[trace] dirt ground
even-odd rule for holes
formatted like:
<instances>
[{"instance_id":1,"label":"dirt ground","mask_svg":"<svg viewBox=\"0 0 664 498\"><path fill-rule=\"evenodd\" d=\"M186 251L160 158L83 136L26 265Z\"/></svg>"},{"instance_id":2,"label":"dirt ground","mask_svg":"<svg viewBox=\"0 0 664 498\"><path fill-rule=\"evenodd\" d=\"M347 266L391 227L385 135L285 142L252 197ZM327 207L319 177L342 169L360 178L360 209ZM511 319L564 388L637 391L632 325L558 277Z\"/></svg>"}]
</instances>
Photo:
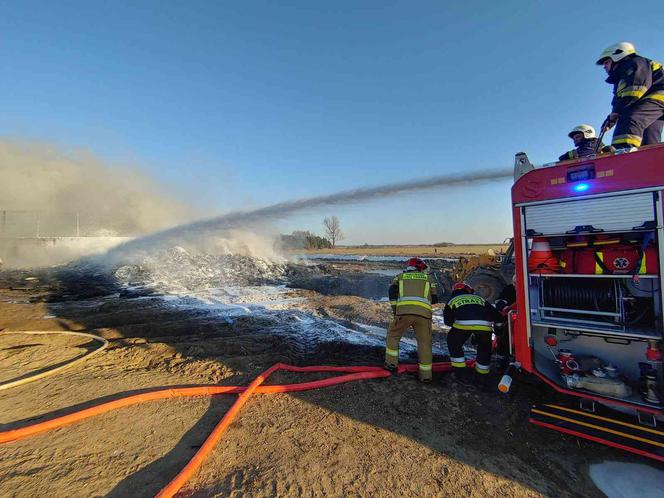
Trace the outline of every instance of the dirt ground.
<instances>
[{"instance_id":1,"label":"dirt ground","mask_svg":"<svg viewBox=\"0 0 664 498\"><path fill-rule=\"evenodd\" d=\"M250 400L211 456L182 492L186 496L567 496L590 497L603 496L587 476L588 464L605 460L634 460L616 451L530 425L527 421L529 404L541 395L539 389L523 383L511 397L455 384L448 375L439 374L431 385L422 385L409 375L350 383L314 391L274 395L258 395ZM0 273L0 370L1 382L80 354L89 345L85 339L6 334L13 330L88 330L110 339L110 348L78 366L41 381L0 392L0 430L7 430L149 388L203 384L246 385L259 373L277 361L305 364L380 364L382 349L330 343L303 353L302 346L261 331L261 321L238 319L231 323L203 314L197 315L159 306L157 298L123 299L117 295L63 300L59 283L47 280L19 282ZM151 402L122 409L31 438L0 445L0 496L88 496L153 497L188 461L235 398L223 395L210 398L185 398ZM305 291L307 311L341 321L384 324L389 315L385 305L358 298L320 295ZM267 383L301 382L321 377L313 374L277 373Z\"/></svg>"}]
</instances>

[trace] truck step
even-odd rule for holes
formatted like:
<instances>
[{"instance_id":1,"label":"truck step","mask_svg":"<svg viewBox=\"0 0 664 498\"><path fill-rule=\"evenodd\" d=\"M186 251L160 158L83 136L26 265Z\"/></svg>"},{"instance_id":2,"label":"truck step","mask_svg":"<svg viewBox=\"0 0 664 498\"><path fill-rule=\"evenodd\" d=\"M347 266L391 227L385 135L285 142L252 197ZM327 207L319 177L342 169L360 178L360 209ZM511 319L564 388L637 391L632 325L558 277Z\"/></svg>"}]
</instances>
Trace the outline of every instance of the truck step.
<instances>
[{"instance_id":1,"label":"truck step","mask_svg":"<svg viewBox=\"0 0 664 498\"><path fill-rule=\"evenodd\" d=\"M654 427L640 424L638 418L611 410L595 404L593 413L579 408L553 404L536 404L531 409L529 421L534 424L561 432L579 437L661 461L664 461L664 422Z\"/></svg>"}]
</instances>

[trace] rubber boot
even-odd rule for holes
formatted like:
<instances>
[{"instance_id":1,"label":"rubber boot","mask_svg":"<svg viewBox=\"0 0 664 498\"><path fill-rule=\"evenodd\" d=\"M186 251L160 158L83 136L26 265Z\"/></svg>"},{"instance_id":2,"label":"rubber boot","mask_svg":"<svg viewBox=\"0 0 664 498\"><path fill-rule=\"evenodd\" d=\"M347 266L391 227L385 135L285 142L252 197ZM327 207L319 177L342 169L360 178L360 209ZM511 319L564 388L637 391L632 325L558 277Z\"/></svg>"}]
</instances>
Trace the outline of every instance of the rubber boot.
<instances>
[{"instance_id":1,"label":"rubber boot","mask_svg":"<svg viewBox=\"0 0 664 498\"><path fill-rule=\"evenodd\" d=\"M429 378L423 378L418 376L419 383L420 382L426 384L430 383L432 382L432 378L428 377Z\"/></svg>"},{"instance_id":2,"label":"rubber boot","mask_svg":"<svg viewBox=\"0 0 664 498\"><path fill-rule=\"evenodd\" d=\"M397 365L395 365L385 362L383 366L384 369L389 371L390 372L395 373L397 370Z\"/></svg>"}]
</instances>

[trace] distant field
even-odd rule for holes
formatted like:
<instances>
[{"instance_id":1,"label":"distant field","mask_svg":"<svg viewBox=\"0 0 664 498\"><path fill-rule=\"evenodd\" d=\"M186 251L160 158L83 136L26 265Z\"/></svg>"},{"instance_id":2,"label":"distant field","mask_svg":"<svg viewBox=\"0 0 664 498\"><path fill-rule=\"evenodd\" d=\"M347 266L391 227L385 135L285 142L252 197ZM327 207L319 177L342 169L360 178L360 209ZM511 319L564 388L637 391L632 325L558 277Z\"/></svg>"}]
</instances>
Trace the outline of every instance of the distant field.
<instances>
[{"instance_id":1,"label":"distant field","mask_svg":"<svg viewBox=\"0 0 664 498\"><path fill-rule=\"evenodd\" d=\"M486 253L489 249L493 249L496 253L506 250L507 245L498 243L499 244L486 244L456 245L445 247L423 246L402 246L398 245L388 246L340 246L333 249L307 250L303 252L309 254L337 254L342 255L346 254L384 256L423 256L427 257L481 254Z\"/></svg>"}]
</instances>

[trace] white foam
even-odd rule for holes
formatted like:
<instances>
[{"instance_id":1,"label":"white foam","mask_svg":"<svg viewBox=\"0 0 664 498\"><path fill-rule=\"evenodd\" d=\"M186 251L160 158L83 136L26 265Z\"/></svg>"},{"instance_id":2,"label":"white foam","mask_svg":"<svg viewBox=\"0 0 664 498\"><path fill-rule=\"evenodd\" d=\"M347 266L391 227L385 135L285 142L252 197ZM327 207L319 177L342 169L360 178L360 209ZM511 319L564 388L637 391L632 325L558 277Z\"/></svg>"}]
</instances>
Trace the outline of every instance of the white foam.
<instances>
[{"instance_id":1,"label":"white foam","mask_svg":"<svg viewBox=\"0 0 664 498\"><path fill-rule=\"evenodd\" d=\"M268 320L261 326L267 329L273 326L275 333L281 333L286 329L310 342L312 336L324 342L335 341L372 346L385 344L383 337L346 327L332 320L314 316L302 310L301 291L288 288L284 285L255 285L255 279L271 282L284 282L286 270L285 265L256 258L235 256L214 256L210 254L194 254L181 247L173 247L154 256L146 256L140 263L121 267L114 274L126 290L147 288L162 294L145 298L160 298L165 306L177 308L195 314L202 313L209 314L231 323L236 319L243 316L262 317Z\"/></svg>"}]
</instances>

